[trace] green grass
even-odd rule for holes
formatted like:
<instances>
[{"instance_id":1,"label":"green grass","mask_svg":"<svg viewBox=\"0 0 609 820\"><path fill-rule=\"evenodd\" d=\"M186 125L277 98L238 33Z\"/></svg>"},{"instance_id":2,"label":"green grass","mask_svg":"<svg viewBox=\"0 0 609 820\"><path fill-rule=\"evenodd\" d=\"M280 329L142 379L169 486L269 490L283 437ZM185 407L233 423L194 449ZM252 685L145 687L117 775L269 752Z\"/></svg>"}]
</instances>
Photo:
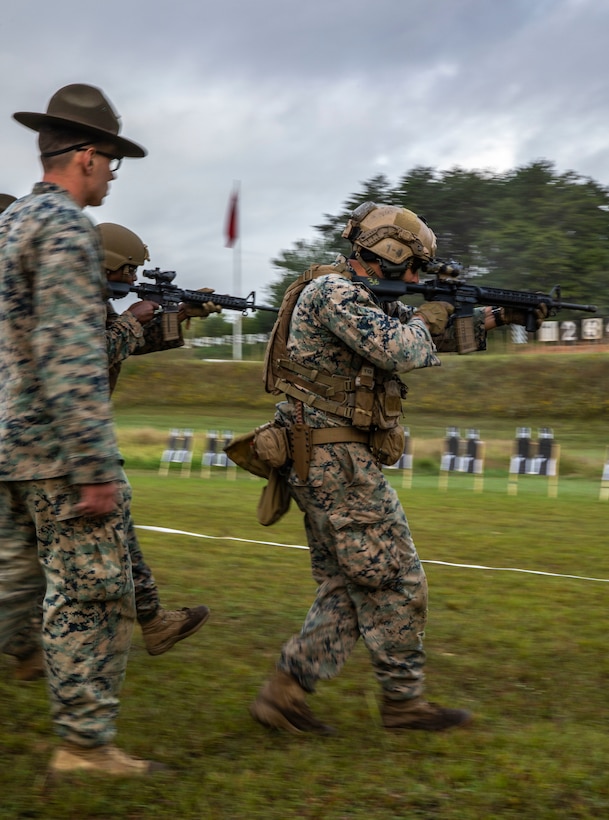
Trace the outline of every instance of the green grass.
<instances>
[{"instance_id":1,"label":"green grass","mask_svg":"<svg viewBox=\"0 0 609 820\"><path fill-rule=\"evenodd\" d=\"M452 477L447 493L438 491L435 477L420 478L410 490L401 490L399 475L391 478L401 494L430 583L430 614L427 635L429 698L474 710L477 719L470 729L439 735L410 732L391 734L379 727L376 684L363 646L358 646L338 679L321 684L311 704L318 715L338 728L336 738L294 737L267 733L250 719L246 706L272 668L282 642L298 629L315 592L306 551L261 543L304 545L302 521L295 508L272 529L255 522L255 505L263 483L240 472L235 480L218 471L209 479L131 471L135 520L141 525L165 527L212 536L204 538L139 530L144 552L157 577L164 604L169 607L208 603L213 616L201 632L158 659L147 656L136 629L119 722L119 743L130 752L163 760L173 772L143 783L107 783L97 777L51 786L43 774L54 742L43 684L16 685L4 660L0 686L1 818L185 818L324 818L587 818L605 816L609 809L607 698L609 659L606 649L606 583L441 565L434 561L520 569L609 579L609 553L606 548L607 505L597 500L598 485L584 480L565 482L558 499L546 498L540 479L524 480L517 497L508 496L501 478L476 494L463 476Z\"/></svg>"},{"instance_id":2,"label":"green grass","mask_svg":"<svg viewBox=\"0 0 609 820\"><path fill-rule=\"evenodd\" d=\"M274 665L282 642L298 630L315 593L306 550L287 547L305 545L301 516L294 507L274 528L260 527L254 516L263 481L214 469L210 478L199 477L205 430L245 431L270 419L275 399L261 392L260 363L206 363L180 351L129 360L115 396L119 439L134 490L135 522L210 536L206 538L140 529L141 542L167 608L208 603L213 615L203 630L162 657L148 657L136 628L119 721L119 744L129 752L162 760L172 771L153 780L120 783L91 778L56 784L46 782L45 770L55 742L43 683L17 685L5 658L0 657L0 818L171 820L229 820L244 818L327 820L597 818L609 815L608 653L606 632L609 555L607 548L608 502L599 501L600 478L609 438L606 427L609 392L606 355L448 357L443 367L410 375L406 420L414 440L415 464L411 489L404 489L400 473L388 473L404 504L430 583L430 610L426 641L429 698L473 710L477 719L469 729L444 734L388 733L381 728L377 705L378 689L364 648L359 644L338 679L321 684L310 702L316 714L339 729L336 738L294 737L267 733L250 719L247 706ZM549 497L546 479L521 477L516 497L508 494L507 466L516 426L552 426L562 449L557 498ZM476 427L487 444L484 492L475 492L470 476L450 475L446 492L439 489L439 462L446 426ZM195 453L191 478L182 478L175 466L166 479L156 473L169 428L195 429Z\"/></svg>"}]
</instances>

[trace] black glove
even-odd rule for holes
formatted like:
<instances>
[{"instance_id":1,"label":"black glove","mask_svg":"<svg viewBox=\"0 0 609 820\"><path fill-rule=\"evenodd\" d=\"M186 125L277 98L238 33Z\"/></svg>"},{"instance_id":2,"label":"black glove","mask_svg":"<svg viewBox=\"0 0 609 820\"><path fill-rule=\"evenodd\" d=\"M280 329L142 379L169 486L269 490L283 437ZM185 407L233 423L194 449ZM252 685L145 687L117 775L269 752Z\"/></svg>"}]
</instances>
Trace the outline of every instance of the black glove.
<instances>
[{"instance_id":1,"label":"black glove","mask_svg":"<svg viewBox=\"0 0 609 820\"><path fill-rule=\"evenodd\" d=\"M419 316L423 317L432 335L438 335L444 331L448 322L449 318L454 311L454 306L447 302L440 301L424 302L417 310L413 318Z\"/></svg>"}]
</instances>

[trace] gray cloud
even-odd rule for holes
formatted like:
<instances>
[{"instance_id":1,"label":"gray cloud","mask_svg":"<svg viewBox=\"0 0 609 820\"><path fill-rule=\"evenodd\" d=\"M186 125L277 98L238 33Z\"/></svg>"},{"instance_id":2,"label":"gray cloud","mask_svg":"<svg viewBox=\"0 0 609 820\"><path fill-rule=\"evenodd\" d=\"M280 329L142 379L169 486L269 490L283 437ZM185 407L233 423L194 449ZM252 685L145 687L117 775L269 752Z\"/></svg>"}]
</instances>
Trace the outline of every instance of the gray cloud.
<instances>
[{"instance_id":1,"label":"gray cloud","mask_svg":"<svg viewBox=\"0 0 609 820\"><path fill-rule=\"evenodd\" d=\"M178 281L188 287L208 285L231 292L234 254L224 246L223 230L229 194L235 179L241 182L241 251L243 292L263 289L272 279L271 259L298 239L310 238L323 213L334 211L373 174L384 173L393 181L415 165L504 170L542 157L554 161L560 170L573 170L609 185L609 93L605 68L609 5L591 0L380 0L332 0L297 3L286 0L225 0L221 4L198 0L110 0L94 9L74 0L57 0L51 8L32 0L10 0L0 22L0 127L6 167L0 181L0 190L23 195L39 175L34 135L10 120L14 110L43 110L51 94L63 84L83 81L103 87L124 118L124 133L150 149L145 161L125 161L106 204L90 213L95 221L118 221L137 231L150 246L153 265L178 270Z\"/></svg>"}]
</instances>

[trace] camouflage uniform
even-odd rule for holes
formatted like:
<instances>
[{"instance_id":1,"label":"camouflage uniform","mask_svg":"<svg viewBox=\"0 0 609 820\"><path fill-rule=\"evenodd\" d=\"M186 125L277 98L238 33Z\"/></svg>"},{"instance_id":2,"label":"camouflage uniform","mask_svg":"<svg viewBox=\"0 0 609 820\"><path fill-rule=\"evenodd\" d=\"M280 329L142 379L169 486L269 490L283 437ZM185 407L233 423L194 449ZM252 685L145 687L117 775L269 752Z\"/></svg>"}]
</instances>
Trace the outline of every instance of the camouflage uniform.
<instances>
[{"instance_id":1,"label":"camouflage uniform","mask_svg":"<svg viewBox=\"0 0 609 820\"><path fill-rule=\"evenodd\" d=\"M139 355L179 347L184 344L181 332L178 340L164 341L160 318L156 318L142 326L128 310L119 315L108 302L106 324L106 344L108 356L110 393L114 391L119 378L122 362L131 355ZM126 534L128 546L131 557L135 594L137 619L141 623L145 623L156 615L161 607L157 585L151 569L144 559L135 531L134 523L129 512Z\"/></svg>"},{"instance_id":2,"label":"camouflage uniform","mask_svg":"<svg viewBox=\"0 0 609 820\"><path fill-rule=\"evenodd\" d=\"M50 183L39 183L0 218L0 358L3 368L0 398L0 649L28 624L37 600L44 594L42 635L53 720L58 734L77 745L92 746L108 743L114 736L119 691L124 676L135 615L131 562L126 542L130 488L123 473L113 427L108 385L108 358L104 347L105 293L101 245L93 225L63 188ZM73 507L78 500L78 485L118 482L122 496L114 513L96 519L75 515Z\"/></svg>"},{"instance_id":3,"label":"camouflage uniform","mask_svg":"<svg viewBox=\"0 0 609 820\"><path fill-rule=\"evenodd\" d=\"M155 320L143 326L128 310L119 315L108 302L106 320L106 346L109 368L109 385L111 394L117 383L122 363L129 355L153 352L183 346L183 339L167 342L163 338L162 329L159 322ZM124 536L131 559L137 618L140 623L145 623L155 617L161 606L157 585L151 569L144 559L137 537L129 505L126 514ZM4 653L19 658L26 658L39 648L42 616L42 605L36 605L27 627L20 631L4 648Z\"/></svg>"},{"instance_id":4,"label":"camouflage uniform","mask_svg":"<svg viewBox=\"0 0 609 820\"><path fill-rule=\"evenodd\" d=\"M400 501L365 444L349 443L314 445L307 480L301 481L292 467L288 479L292 495L303 512L314 578L319 587L301 631L283 646L278 668L296 679L302 688L312 693L318 680L336 676L360 636L364 640L385 696L397 700L418 697L424 689L424 659L423 640L427 608L427 583ZM310 282L300 296L292 316L287 346L289 359L307 368L354 379L363 364L370 363L388 375L439 364L435 345L423 320L414 315L414 309L396 302L385 306L385 313L366 287L330 273ZM290 399L277 405L276 422L291 427L302 411L304 422L315 428L349 425L347 420ZM476 324L480 347L484 345L483 318L479 313ZM448 333L441 346L451 348L454 344Z\"/></svg>"}]
</instances>

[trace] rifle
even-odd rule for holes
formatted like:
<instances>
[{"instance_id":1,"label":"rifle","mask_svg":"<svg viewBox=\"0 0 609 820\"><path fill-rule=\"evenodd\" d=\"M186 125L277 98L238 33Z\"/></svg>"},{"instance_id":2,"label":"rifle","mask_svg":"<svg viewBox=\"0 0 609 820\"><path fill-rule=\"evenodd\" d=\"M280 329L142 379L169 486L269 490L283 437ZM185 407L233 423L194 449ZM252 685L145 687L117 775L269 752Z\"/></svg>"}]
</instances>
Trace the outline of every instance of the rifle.
<instances>
[{"instance_id":1,"label":"rifle","mask_svg":"<svg viewBox=\"0 0 609 820\"><path fill-rule=\"evenodd\" d=\"M183 303L197 306L209 302L219 305L223 308L238 311L246 315L248 311L263 310L278 313L278 308L265 305L256 305L255 300L255 290L246 297L237 297L213 292L203 292L179 288L173 281L176 275L176 271L164 271L157 268L151 270L143 270L143 276L154 281L154 284L144 283L131 285L127 283L107 282L111 299L119 299L133 292L142 300L148 300L159 303L165 312L177 312L179 303Z\"/></svg>"},{"instance_id":2,"label":"rifle","mask_svg":"<svg viewBox=\"0 0 609 820\"><path fill-rule=\"evenodd\" d=\"M533 333L536 329L535 309L542 303L547 306L549 316L554 316L558 311L565 310L596 312L597 306L572 303L562 300L560 286L556 285L549 294L473 285L462 277L463 269L461 265L453 261L432 260L425 268L425 272L434 274L434 278L417 283L380 278L352 276L352 281L362 283L382 302L396 301L405 294L414 293L423 294L425 301L445 301L455 306L454 317L458 352L462 354L473 352L477 349L474 336L473 311L475 306L493 306L523 310L526 315L526 330Z\"/></svg>"}]
</instances>

